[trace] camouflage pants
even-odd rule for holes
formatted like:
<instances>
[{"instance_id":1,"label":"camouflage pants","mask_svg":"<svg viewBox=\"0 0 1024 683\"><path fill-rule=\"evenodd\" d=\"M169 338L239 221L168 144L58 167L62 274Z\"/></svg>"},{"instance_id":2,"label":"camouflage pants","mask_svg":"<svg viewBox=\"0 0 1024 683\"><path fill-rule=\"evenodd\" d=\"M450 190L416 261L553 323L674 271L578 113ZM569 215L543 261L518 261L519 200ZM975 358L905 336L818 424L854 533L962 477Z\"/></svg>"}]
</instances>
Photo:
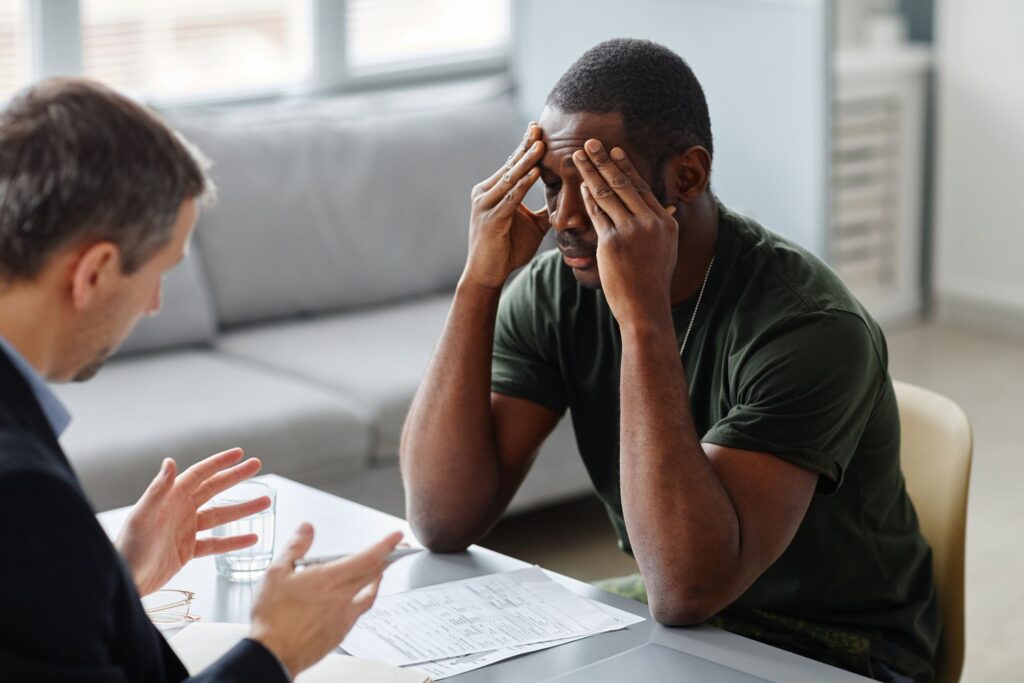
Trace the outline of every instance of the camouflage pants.
<instances>
[{"instance_id":1,"label":"camouflage pants","mask_svg":"<svg viewBox=\"0 0 1024 683\"><path fill-rule=\"evenodd\" d=\"M863 637L754 609L749 614L749 620L740 621L717 615L706 622L710 625L822 661L828 664L873 677L880 681L891 681L895 683L913 683L913 679L897 672L885 664L870 658L870 641ZM597 581L592 584L602 590L647 604L648 597L643 579L639 573Z\"/></svg>"},{"instance_id":2,"label":"camouflage pants","mask_svg":"<svg viewBox=\"0 0 1024 683\"><path fill-rule=\"evenodd\" d=\"M602 590L630 599L645 603L649 602L644 582L642 577L638 572L630 575L600 580L593 583L594 586Z\"/></svg>"}]
</instances>

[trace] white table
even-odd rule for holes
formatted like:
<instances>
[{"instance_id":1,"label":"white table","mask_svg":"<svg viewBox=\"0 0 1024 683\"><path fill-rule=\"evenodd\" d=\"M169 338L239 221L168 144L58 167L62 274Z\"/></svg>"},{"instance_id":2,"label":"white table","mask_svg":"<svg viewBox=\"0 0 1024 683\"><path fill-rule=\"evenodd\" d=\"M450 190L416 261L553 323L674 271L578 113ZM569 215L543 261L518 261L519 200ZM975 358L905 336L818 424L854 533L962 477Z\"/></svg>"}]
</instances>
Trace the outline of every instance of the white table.
<instances>
[{"instance_id":1,"label":"white table","mask_svg":"<svg viewBox=\"0 0 1024 683\"><path fill-rule=\"evenodd\" d=\"M643 603L615 596L568 577L549 572L552 578L579 594L645 617L646 621L620 631L600 635L516 658L458 676L459 683L545 681L651 641L769 680L790 683L853 682L870 680L854 674L710 627L668 628L656 624ZM258 478L277 489L277 550L284 548L288 539L302 521L313 523L316 533L310 555L325 555L361 549L393 530L402 530L411 538L409 527L403 520L275 475L265 475ZM454 580L526 567L527 563L474 545L466 552L446 555L421 553L399 561L386 571L380 594L393 593ZM201 558L187 565L166 587L194 591L193 613L208 621L248 623L252 598L260 583L232 583L216 575L213 558ZM128 513L127 507L98 514L99 521L113 538ZM644 680L643 672L638 670L636 680Z\"/></svg>"}]
</instances>

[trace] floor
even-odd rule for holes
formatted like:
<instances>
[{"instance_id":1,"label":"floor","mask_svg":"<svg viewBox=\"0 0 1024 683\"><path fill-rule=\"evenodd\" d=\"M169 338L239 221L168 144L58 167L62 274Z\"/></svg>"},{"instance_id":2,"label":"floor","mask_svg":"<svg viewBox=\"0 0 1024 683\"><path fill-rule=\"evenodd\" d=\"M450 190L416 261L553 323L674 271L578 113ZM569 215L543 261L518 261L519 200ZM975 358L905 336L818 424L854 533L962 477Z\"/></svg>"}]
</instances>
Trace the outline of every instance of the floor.
<instances>
[{"instance_id":1,"label":"floor","mask_svg":"<svg viewBox=\"0 0 1024 683\"><path fill-rule=\"evenodd\" d=\"M976 438L970 495L967 541L967 659L963 680L971 683L1018 679L1024 669L1024 538L1024 522L1024 455L1019 445L1024 443L1024 340L996 336L930 322L887 331L892 376L946 394L961 405L971 420ZM585 499L504 520L482 544L586 581L637 571L634 562L616 549L614 536L601 505L595 499Z\"/></svg>"}]
</instances>

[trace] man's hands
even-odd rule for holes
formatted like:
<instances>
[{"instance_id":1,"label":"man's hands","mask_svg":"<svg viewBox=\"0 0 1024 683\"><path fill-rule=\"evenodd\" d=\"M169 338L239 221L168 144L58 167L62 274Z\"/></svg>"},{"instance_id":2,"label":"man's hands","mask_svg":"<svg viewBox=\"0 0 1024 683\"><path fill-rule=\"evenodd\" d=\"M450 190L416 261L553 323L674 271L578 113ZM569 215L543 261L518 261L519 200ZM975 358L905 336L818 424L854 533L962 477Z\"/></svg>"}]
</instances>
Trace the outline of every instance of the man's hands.
<instances>
[{"instance_id":1,"label":"man's hands","mask_svg":"<svg viewBox=\"0 0 1024 683\"><path fill-rule=\"evenodd\" d=\"M211 456L189 468L178 477L175 460L165 459L157 476L133 508L115 543L131 571L140 594L145 595L159 589L191 559L212 554L232 551L253 545L258 540L255 534L218 538L196 539L196 533L252 515L268 508L272 502L266 496L234 505L202 510L198 509L219 493L253 476L261 467L260 460L253 458L241 463L243 452L237 448Z\"/></svg>"},{"instance_id":2,"label":"man's hands","mask_svg":"<svg viewBox=\"0 0 1024 683\"><path fill-rule=\"evenodd\" d=\"M536 165L544 153L544 143L540 141L540 127L532 122L523 140L503 166L490 177L473 188L469 243L469 255L463 277L471 283L499 290L513 271L524 265L533 257L549 227L546 208L536 213L531 211L520 203L541 174Z\"/></svg>"},{"instance_id":3,"label":"man's hands","mask_svg":"<svg viewBox=\"0 0 1024 683\"><path fill-rule=\"evenodd\" d=\"M294 568L294 562L304 556L312 544L313 528L303 523L283 554L270 567L252 612L252 638L260 642L278 657L293 677L314 664L337 647L359 617L373 605L388 555L403 537L400 532L393 533L361 553L333 562L308 566L300 570Z\"/></svg>"},{"instance_id":4,"label":"man's hands","mask_svg":"<svg viewBox=\"0 0 1024 683\"><path fill-rule=\"evenodd\" d=\"M586 142L584 149L574 153L573 160L583 179L581 190L587 211L598 235L597 259L602 288L613 314L620 325L644 321L669 312L671 308L670 288L678 254L678 225L673 216L675 208L662 206L621 148L614 148L609 155L599 141L592 139Z\"/></svg>"}]
</instances>

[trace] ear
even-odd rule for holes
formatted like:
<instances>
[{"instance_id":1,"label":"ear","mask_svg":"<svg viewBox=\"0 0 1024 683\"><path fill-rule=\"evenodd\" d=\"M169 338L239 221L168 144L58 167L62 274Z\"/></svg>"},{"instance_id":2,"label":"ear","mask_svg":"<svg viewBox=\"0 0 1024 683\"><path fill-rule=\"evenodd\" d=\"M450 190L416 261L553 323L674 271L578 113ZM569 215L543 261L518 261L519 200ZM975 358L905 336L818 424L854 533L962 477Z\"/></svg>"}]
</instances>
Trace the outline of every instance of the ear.
<instances>
[{"instance_id":1,"label":"ear","mask_svg":"<svg viewBox=\"0 0 1024 683\"><path fill-rule=\"evenodd\" d=\"M711 158L706 149L700 146L694 146L677 155L666 164L666 171L669 176L668 185L674 187L677 200L685 204L691 204L702 196L710 183Z\"/></svg>"},{"instance_id":2,"label":"ear","mask_svg":"<svg viewBox=\"0 0 1024 683\"><path fill-rule=\"evenodd\" d=\"M82 250L72 265L71 282L71 298L73 307L80 310L88 308L114 286L123 275L121 267L120 251L114 243L106 241L91 244Z\"/></svg>"}]
</instances>

